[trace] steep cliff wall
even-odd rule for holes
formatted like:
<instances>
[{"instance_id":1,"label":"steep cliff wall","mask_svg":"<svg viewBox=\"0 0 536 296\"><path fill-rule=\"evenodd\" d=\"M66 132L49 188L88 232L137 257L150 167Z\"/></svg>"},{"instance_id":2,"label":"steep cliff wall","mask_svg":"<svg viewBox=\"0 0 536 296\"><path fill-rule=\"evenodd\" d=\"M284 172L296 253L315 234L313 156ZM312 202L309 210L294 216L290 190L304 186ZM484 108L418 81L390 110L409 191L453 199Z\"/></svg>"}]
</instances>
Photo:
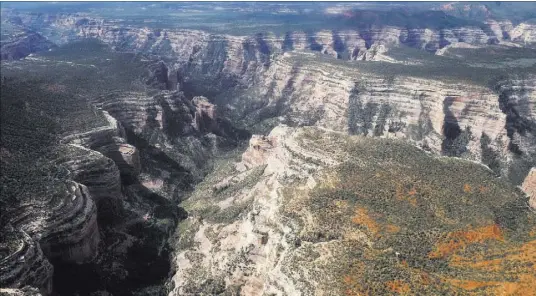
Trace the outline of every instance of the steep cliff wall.
<instances>
[{"instance_id":1,"label":"steep cliff wall","mask_svg":"<svg viewBox=\"0 0 536 296\"><path fill-rule=\"evenodd\" d=\"M349 134L404 139L434 154L462 157L482 163L518 185L536 162L534 110L536 78L532 75L497 79L490 87L456 75L437 76L394 71L386 66L401 62L386 55L391 48L403 45L438 53L459 43L481 46L492 43L527 44L534 42L534 25L489 21L489 28L471 27L444 29L410 29L388 26L352 30L308 32L288 32L284 37L266 33L249 36L218 35L200 31L140 28L83 16L62 15L53 17L41 15L37 21L31 16L21 18L21 23L42 26L44 35L60 44L80 39L96 38L120 51L140 52L151 58L158 56L144 82L163 91L148 93L119 91L91 98L87 112L105 121L89 128L61 134L62 144L50 156L54 171L43 192L25 189L14 195L21 203L13 203L12 216L1 218L33 238L26 244L34 246L52 260L70 263L92 261L76 271L98 268L117 285L102 284L108 290L121 294L156 283L169 272L167 236L184 216L173 203L184 199L193 184L203 179L208 158L248 137L249 133L233 127L231 122L239 123L244 129L268 131L280 122L293 126L313 125L332 131L327 139L317 135L320 146L299 142L300 129L278 127L267 137L255 137L239 163L224 176L210 176L185 204L192 215L185 223L190 230L179 228L173 294L217 293L232 288L250 294L259 291L284 295L307 291L313 293L312 278L291 271L296 265L304 270L330 270L307 265L310 249L300 248L302 242L321 254L341 251L338 246L325 248L314 244L341 240L326 228L331 220L317 213L301 212L305 227L295 220L292 211L315 206L302 200L283 206L283 197L278 190L286 190L286 178L295 178L304 182L298 191L313 189L319 181L330 183L330 178L312 178L312 172L341 164L347 141L337 141L338 137ZM14 273L5 279L6 286L16 288L32 285L50 293L50 266L45 259L16 262L2 260L2 268L22 270L43 269L43 276L37 277L30 272ZM360 247L370 246L379 230L362 209L356 209L355 225L369 224L358 231L344 229L350 241L359 240ZM23 144L33 137L31 124L18 124L6 129L11 134L24 134ZM133 263L138 255L152 262L150 276L142 272L142 263ZM519 193L512 190L503 200L491 202L490 207L501 207ZM463 188L464 193L487 192L478 182ZM120 217L123 223L113 230L103 216ZM360 291L350 275L344 278L346 284ZM453 220L440 210L436 216L443 222ZM485 178L492 179L486 168L474 168ZM416 199L399 195L396 187L396 197L414 204ZM105 233L102 252L97 252L101 232ZM2 156L17 152L2 146ZM63 293L75 293L78 287L68 287ZM372 285L367 279L359 278L360 285ZM69 276L70 266L61 270L63 276ZM387 63L345 60L383 60ZM415 261L426 255L413 253ZM23 101L17 108L30 109ZM530 176L524 188L530 192ZM416 179L425 179L427 174L417 174ZM437 293L441 290L426 290L421 293ZM360 147L375 150L373 144ZM4 156L2 161L17 161ZM200 93L210 97L193 97Z\"/></svg>"},{"instance_id":2,"label":"steep cliff wall","mask_svg":"<svg viewBox=\"0 0 536 296\"><path fill-rule=\"evenodd\" d=\"M165 92L152 96L142 93L120 93L103 96L93 101L96 105L110 113L123 126L129 131L129 139L145 150L141 155L142 159L148 159L144 155L159 155L162 159L166 158L170 160L163 169L154 176L144 175L148 177L147 182L160 182L153 178L159 176L164 178L171 186L164 195L172 199L184 180L178 176L187 173L197 179L202 176L204 167L211 155L220 150L224 150L234 146L239 141L248 137L249 133L235 128L229 121L220 115L216 107L204 98L198 97L187 99L182 92L176 91L172 92Z\"/></svg>"},{"instance_id":3,"label":"steep cliff wall","mask_svg":"<svg viewBox=\"0 0 536 296\"><path fill-rule=\"evenodd\" d=\"M35 260L2 262L9 277L2 278L2 287L13 289L13 294L27 286L38 287L46 296L52 291L61 295L84 294L106 291L123 295L135 292L154 291L164 289L161 284L170 271L168 238L177 222L186 215L176 204L196 181L203 177L212 156L229 149L248 137L249 133L236 128L204 97L186 98L183 93L151 89L151 94L120 91L95 96L44 87L40 93L33 91L51 78L45 77L35 81L30 78L11 77L2 81L2 206L1 226L28 233L43 258L41 265L50 266L49 271L34 265ZM2 235L2 245L11 246L16 238ZM39 278L26 270L33 268L43 271ZM85 67L75 68L75 73L84 73ZM15 251L7 248L7 255Z\"/></svg>"},{"instance_id":4,"label":"steep cliff wall","mask_svg":"<svg viewBox=\"0 0 536 296\"><path fill-rule=\"evenodd\" d=\"M256 64L268 66L272 55L295 50L314 50L343 60L386 60L384 54L389 48L404 45L428 51L441 53L440 49L465 44L479 46L491 44L522 45L533 44L536 39L535 25L530 23L513 24L509 21L497 21L490 18L480 25L470 24L439 26L432 19L430 24L424 23L418 26L402 23L398 25L390 23L388 17L385 24L374 22L366 26L361 26L362 20L357 21L353 30L349 20L348 29L308 31L289 31L281 35L268 32L255 34L251 36L238 36L223 34L212 34L197 30L157 28L145 27L141 25L123 24L121 20L107 19L81 14L34 15L30 14L20 14L15 18L19 21L14 25L36 27L46 36L58 44L62 44L83 38L97 38L121 51L140 52L171 57L192 67L203 74L216 74L222 71L234 74L244 74L244 72L253 72ZM200 64L189 58L205 56Z\"/></svg>"},{"instance_id":5,"label":"steep cliff wall","mask_svg":"<svg viewBox=\"0 0 536 296\"><path fill-rule=\"evenodd\" d=\"M52 49L57 47L54 43L49 40L38 33L30 31L22 31L17 34L8 40L3 40L2 44L0 47L0 60L17 60L25 57L31 54Z\"/></svg>"},{"instance_id":6,"label":"steep cliff wall","mask_svg":"<svg viewBox=\"0 0 536 296\"><path fill-rule=\"evenodd\" d=\"M2 244L1 248L3 257L0 263L2 273L0 279L3 288L12 287L23 287L27 285L38 287L46 294L52 292L52 279L53 267L44 256L38 242L34 241L25 231L10 229L2 229Z\"/></svg>"},{"instance_id":7,"label":"steep cliff wall","mask_svg":"<svg viewBox=\"0 0 536 296\"><path fill-rule=\"evenodd\" d=\"M239 162L235 157L225 161L197 187L190 198L183 204L190 215L178 227L175 262L177 270L172 280L174 288L168 295L191 295L228 293L254 295L356 295L368 291L376 295L395 293L435 294L439 293L469 295L475 292L464 281L477 284L489 294L498 295L503 287L511 285L518 291L530 294L534 286L534 269L523 264L530 261L534 243L535 218L526 205L528 199L520 190L503 180L498 179L485 167L468 161L433 156L402 141L351 136L313 127L292 128L278 125L268 136L254 136ZM517 265L515 272L509 273L506 261ZM499 280L505 271L514 277L510 280ZM513 247L516 255L510 256Z\"/></svg>"},{"instance_id":8,"label":"steep cliff wall","mask_svg":"<svg viewBox=\"0 0 536 296\"><path fill-rule=\"evenodd\" d=\"M294 125L318 125L329 129L369 136L404 138L426 149L439 154L462 157L485 163L493 170L507 176L518 185L534 163L532 148L534 103L536 99L534 89L535 77L513 78L495 82L495 87L491 88L459 79L421 78L406 74L379 74L365 67L336 64L310 59L307 54L287 54L272 62L272 66L261 75L257 83L247 90L222 94L220 103L232 106L230 112L236 114L236 118L250 125L267 120L273 120ZM519 155L515 156L511 147L519 147Z\"/></svg>"}]
</instances>

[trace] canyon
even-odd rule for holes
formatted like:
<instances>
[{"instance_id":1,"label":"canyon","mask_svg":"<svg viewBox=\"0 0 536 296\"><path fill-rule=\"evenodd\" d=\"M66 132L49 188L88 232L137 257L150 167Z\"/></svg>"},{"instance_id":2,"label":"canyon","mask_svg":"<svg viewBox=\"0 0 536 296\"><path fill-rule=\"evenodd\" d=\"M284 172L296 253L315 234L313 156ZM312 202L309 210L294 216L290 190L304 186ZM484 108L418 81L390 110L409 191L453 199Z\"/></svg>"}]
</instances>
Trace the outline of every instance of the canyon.
<instances>
[{"instance_id":1,"label":"canyon","mask_svg":"<svg viewBox=\"0 0 536 296\"><path fill-rule=\"evenodd\" d=\"M259 32L244 35L199 28L162 28L121 18L101 17L92 12L31 13L2 9L2 21L18 31L2 44L2 258L0 262L2 291L14 295L250 295L471 294L475 289L490 296L508 290L510 295L528 295L536 289L533 267L527 265L534 257L536 195L534 190L536 86L536 26L529 20L505 20L488 14L481 23L439 10L409 13L351 10L327 18L326 28Z\"/></svg>"}]
</instances>

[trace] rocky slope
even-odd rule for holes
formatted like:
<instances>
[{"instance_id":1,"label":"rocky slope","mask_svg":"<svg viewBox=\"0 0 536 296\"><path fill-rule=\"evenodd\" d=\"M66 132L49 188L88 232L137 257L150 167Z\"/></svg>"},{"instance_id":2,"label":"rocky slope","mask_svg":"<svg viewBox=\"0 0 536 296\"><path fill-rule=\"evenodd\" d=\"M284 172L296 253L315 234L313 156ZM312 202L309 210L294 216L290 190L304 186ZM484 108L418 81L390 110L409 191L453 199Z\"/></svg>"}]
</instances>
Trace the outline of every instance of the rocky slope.
<instances>
[{"instance_id":1,"label":"rocky slope","mask_svg":"<svg viewBox=\"0 0 536 296\"><path fill-rule=\"evenodd\" d=\"M60 53L11 64L12 68L39 65L57 72L36 85L6 85L2 76L2 210L10 214L2 216L2 285L18 293L32 285L48 295L53 290L62 295L109 292L115 295L162 294L167 288L171 295L261 294L290 295L348 295L400 293L435 294L469 293L475 289L490 295L509 290L522 295L535 290L534 270L529 264L534 256L535 218L526 205L535 203L510 184L521 185L531 195L533 174L526 175L536 163L534 110L536 78L530 65L498 71L494 67L520 61L506 57L492 65L461 64L449 55L458 55L457 47L485 47L500 54L507 48L530 46L534 41L534 25L487 19L487 25L442 28L409 28L395 24L361 27L349 30L291 31L282 35L263 33L247 36L215 34L197 30L153 29L80 14L22 14L7 20L17 26L37 28L41 35L60 44L93 37L121 52L143 53L145 76L132 78L128 61L117 59L119 80L93 70L107 53L99 51L96 57L84 57L93 47ZM107 89L86 94L77 77L92 77ZM401 56L395 53L405 46L446 56ZM244 130L259 131L239 160L233 149L251 134ZM433 157L420 150L482 162L486 167L465 161ZM173 261L167 237L184 217L175 234ZM215 170L205 177L215 155L230 154L216 159ZM60 77L59 64L75 69ZM174 275L164 289L161 284L171 271ZM44 90L43 98L36 98L34 89ZM372 15L348 14L351 20ZM69 83L81 89L71 95ZM17 95L4 96L4 87ZM124 59L133 60L139 57L133 54ZM418 147L400 143L400 138ZM531 55L520 63L531 63Z\"/></svg>"},{"instance_id":2,"label":"rocky slope","mask_svg":"<svg viewBox=\"0 0 536 296\"><path fill-rule=\"evenodd\" d=\"M183 182L182 178L176 178L176 174L183 174L185 169L198 179L203 175L203 168L207 161L214 152L231 147L242 139L247 139L250 133L234 128L229 121L220 115L215 106L202 97L186 98L181 91L172 91L150 96L143 93L122 93L106 95L96 99L93 103L108 112L122 124L129 132L128 138L135 143L145 146L155 147L162 156L168 158L177 168L171 167L167 170L162 170L159 174L170 180L176 179L176 182ZM159 180L147 180L147 182L159 183ZM174 192L175 188L170 188L166 191ZM182 186L177 183L169 186ZM165 196L174 197L164 194Z\"/></svg>"},{"instance_id":3,"label":"rocky slope","mask_svg":"<svg viewBox=\"0 0 536 296\"><path fill-rule=\"evenodd\" d=\"M41 287L47 293L52 292L52 279L53 267L44 256L38 243L29 236L28 234L21 230L17 231L13 229L6 230L2 231L2 260L0 264L2 273L1 278L3 287L13 286L22 287L29 285Z\"/></svg>"},{"instance_id":4,"label":"rocky slope","mask_svg":"<svg viewBox=\"0 0 536 296\"><path fill-rule=\"evenodd\" d=\"M50 50L56 47L56 45L38 33L30 31L22 31L8 40L1 40L3 41L0 47L0 60L15 60L23 58L33 53Z\"/></svg>"},{"instance_id":5,"label":"rocky slope","mask_svg":"<svg viewBox=\"0 0 536 296\"><path fill-rule=\"evenodd\" d=\"M162 280L167 276L170 267L167 239L179 219L186 215L174 204L202 176L211 156L222 150L229 149L249 134L232 126L204 97L188 99L181 93L153 90L153 94L119 92L95 98L88 98L72 93L44 88L38 95L33 89L44 81L25 80L17 77L3 80L2 111L2 227L2 249L6 256L2 263L2 287L15 289L9 293L27 293L15 290L29 286L38 288L44 296L53 292L60 295L85 294L108 291L117 295L136 293L162 293ZM63 100L70 100L69 106L60 106ZM73 122L74 113L78 121Z\"/></svg>"},{"instance_id":6,"label":"rocky slope","mask_svg":"<svg viewBox=\"0 0 536 296\"><path fill-rule=\"evenodd\" d=\"M528 208L524 194L506 182L496 179L487 168L466 161L435 157L399 141L349 136L316 128L293 128L278 126L267 136L254 137L240 159L234 157L222 162L183 204L190 215L178 227L175 263L178 270L173 278L174 288L170 295L289 295L434 294L471 294L476 287L486 294L495 294L506 288L514 294L532 293L535 283L533 266L519 267L533 259L536 220ZM503 265L504 260L511 260L512 266ZM507 279L502 274L513 276Z\"/></svg>"},{"instance_id":7,"label":"rocky slope","mask_svg":"<svg viewBox=\"0 0 536 296\"><path fill-rule=\"evenodd\" d=\"M336 130L365 135L402 137L440 154L464 157L483 162L519 185L535 160L526 143L521 154L512 153L513 143L532 136L523 131L515 134L510 127L514 121L532 122L535 77L531 75L494 82L490 89L488 81L475 84L470 80L485 76L486 69L470 68L458 71L469 73L466 81L463 73L449 73L454 79L446 77L425 77L398 69L379 72L371 65L334 64L329 60L322 61L314 55L299 52L303 50L316 50L337 58L374 60L375 53L385 53L392 48L401 45L436 51L461 43L473 45L487 45L491 43L518 44L531 44L533 31L528 24L510 25L489 20L489 29L466 27L438 30L430 29L405 29L394 26L383 26L355 31L322 31L312 34L289 32L282 39L273 34L258 34L252 37L211 34L202 31L154 29L131 26L124 27L115 22L78 15L58 15L35 19L31 16L22 16L22 24L39 24L44 28L52 28L63 36L59 43L84 38L97 38L121 51L141 52L165 57L170 61L153 64L150 84L165 89L176 90L179 83L187 94L204 93L220 106L228 107L238 120L245 120L248 125L283 116L296 124L315 124ZM153 108L151 100L143 99L136 103L140 109ZM129 119L125 113L125 120L139 120L132 123L138 131L145 118ZM159 117L163 111L156 108L155 124L165 129ZM514 109L522 109L526 118L510 115ZM425 65L408 70L423 73L430 71ZM449 72L438 66L436 73ZM389 62L401 62L384 56ZM503 84L511 85L509 91ZM388 67L380 64L376 68ZM167 143L176 146L180 143Z\"/></svg>"},{"instance_id":8,"label":"rocky slope","mask_svg":"<svg viewBox=\"0 0 536 296\"><path fill-rule=\"evenodd\" d=\"M530 196L529 205L534 209L536 209L536 191L535 193L536 186L535 177L536 171L533 167L525 179L522 185L523 190Z\"/></svg>"},{"instance_id":9,"label":"rocky slope","mask_svg":"<svg viewBox=\"0 0 536 296\"><path fill-rule=\"evenodd\" d=\"M406 65L391 69L386 65L335 63L329 59L322 61L316 56L301 51L312 50L341 59L385 60L394 63L412 63L412 59L389 58L389 50L401 45L442 53L461 44L484 46L500 43L510 46L523 46L533 42L534 31L529 23L522 23L515 26L507 21L486 20L487 26L475 27L466 21L464 26L445 24L443 29L435 29L432 20L440 17L432 12L423 16L423 27L429 22L429 28L396 27L397 19L379 23L374 17L381 17L385 14L355 11L345 17L362 20L355 24L357 30L320 31L315 33L289 32L284 36L261 32L254 36L236 36L189 30L152 29L148 27L122 26L120 22L83 15L20 15L20 24L39 27L50 36L62 35L56 42L62 43L85 38L97 38L121 51L139 52L165 57L169 61L153 64L150 85L176 91L178 82L188 95L204 93L227 113L235 114L235 119L251 125L270 118L272 123L282 116L292 120L294 124L315 124L336 130L368 135L404 137L431 150L445 155L460 156L483 162L519 185L534 162L527 144L521 149L523 155L512 153L512 142L519 141L510 127L513 121L524 120L531 123L535 75L496 80L505 73L491 74L489 80L476 83L472 81L487 76L489 71L471 66L459 69L452 65L432 65L435 70L430 70L426 61L415 61L424 64L405 71ZM520 108L524 110L525 120L509 114ZM360 22L371 19L373 26L362 27ZM518 135L522 138L528 137L525 129ZM501 100L508 101L509 110L505 109ZM506 90L502 84L512 84L511 90ZM431 72L430 78L421 74Z\"/></svg>"},{"instance_id":10,"label":"rocky slope","mask_svg":"<svg viewBox=\"0 0 536 296\"><path fill-rule=\"evenodd\" d=\"M523 22L515 25L510 21L488 19L481 24L462 21L458 24L443 23L441 27L433 22L448 16L439 12L430 12L417 16L365 11L353 11L345 14L345 21L349 29L309 31L289 31L285 34L260 33L254 36L240 36L210 34L200 31L190 30L154 29L149 27L125 26L116 20L95 17L90 15L76 14L39 15L25 14L17 15L18 24L26 26L38 26L42 31L50 32L49 27L53 28L52 36L56 42L64 43L79 38L97 38L121 50L148 52L155 54L172 56L187 61L188 57L208 47L212 48L212 55L227 55L227 58L239 57L246 60L256 56L251 54L252 48L264 55L261 62L267 63L271 53L303 49L309 49L343 59L358 60L373 60L380 57L388 48L402 44L434 52L442 48L460 43L479 45L506 43L530 44L536 41L535 25L529 22ZM409 19L421 17L423 23L418 25L390 20L394 17ZM386 19L384 23L378 20L382 18Z\"/></svg>"},{"instance_id":11,"label":"rocky slope","mask_svg":"<svg viewBox=\"0 0 536 296\"><path fill-rule=\"evenodd\" d=\"M287 54L273 62L271 66L247 92L222 93L220 103L231 105L237 118L251 124L262 122L283 122L293 125L315 125L339 131L367 136L394 137L406 139L428 150L445 155L463 157L484 163L519 184L535 161L532 154L534 103L536 99L534 88L536 79L533 75L495 82L495 89L458 79L433 77L433 72L426 78L394 70L387 75L369 68L342 64L333 64L328 60L320 61L306 54ZM513 153L512 143L523 143L514 147L520 147L519 154ZM421 72L426 69L414 69Z\"/></svg>"}]
</instances>

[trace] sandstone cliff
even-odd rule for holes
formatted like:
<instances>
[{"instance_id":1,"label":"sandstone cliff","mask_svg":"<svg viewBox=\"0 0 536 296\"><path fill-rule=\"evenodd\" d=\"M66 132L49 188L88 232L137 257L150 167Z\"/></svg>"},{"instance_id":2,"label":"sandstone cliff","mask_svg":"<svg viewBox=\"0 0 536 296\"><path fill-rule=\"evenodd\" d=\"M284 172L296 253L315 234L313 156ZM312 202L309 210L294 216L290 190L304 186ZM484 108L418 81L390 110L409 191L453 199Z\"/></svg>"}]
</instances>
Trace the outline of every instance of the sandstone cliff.
<instances>
[{"instance_id":1,"label":"sandstone cliff","mask_svg":"<svg viewBox=\"0 0 536 296\"><path fill-rule=\"evenodd\" d=\"M17 25L38 27L56 43L61 44L84 38L97 38L119 50L141 52L164 56L171 56L182 62L191 63L190 57L210 54L211 58L205 57L201 65L190 64L205 74L219 72L224 69L235 74L254 71L255 64L269 66L272 54L305 49L321 52L339 59L354 60L385 60L383 54L390 48L403 45L434 52L444 48L467 44L479 46L502 43L507 44L533 44L536 39L536 32L534 24L523 22L514 26L511 21L498 21L491 18L480 24L472 23L439 27L433 21L447 17L443 15L425 15L426 21L418 26L402 23L390 22L390 17L379 14L386 19L386 23L370 23L366 26L361 26L365 19L370 18L369 12L353 12L347 23L351 24L353 17L357 20L355 25L341 30L289 31L284 34L265 33L251 34L255 36L240 36L207 33L199 30L155 28L141 26L123 25L120 20L100 18L83 14L17 15ZM226 65L221 64L229 59ZM406 18L413 17L407 14Z\"/></svg>"},{"instance_id":2,"label":"sandstone cliff","mask_svg":"<svg viewBox=\"0 0 536 296\"><path fill-rule=\"evenodd\" d=\"M52 49L56 47L56 45L38 33L30 31L22 31L17 34L10 39L3 42L0 48L0 60L15 60L23 58L31 54Z\"/></svg>"},{"instance_id":3,"label":"sandstone cliff","mask_svg":"<svg viewBox=\"0 0 536 296\"><path fill-rule=\"evenodd\" d=\"M50 293L53 273L69 280L59 288L63 294L105 291L120 294L162 292L161 282L171 270L174 275L167 285L172 295L189 295L230 293L291 295L310 294L410 293L431 294L466 293L475 285L492 294L507 286L521 293L534 290L534 271L526 264L533 248L534 219L527 210L525 196L496 175L502 175L518 186L536 163L534 109L536 80L529 59L510 61L509 57L496 63L456 65L457 48L475 49L489 46L492 52L534 44L534 25L487 19L486 25L443 28L409 28L389 24L344 30L290 31L282 35L267 32L242 36L181 29L155 29L77 14L42 15L21 15L16 25L40 27L42 35L60 44L94 37L120 52L143 53L145 76L131 78L130 68L115 70L122 80L89 69L105 67L85 57L90 46L78 61L61 55L39 60L39 65L53 69L62 63L73 69L68 76L83 77L96 73L97 88L105 84L119 90L70 93L60 84L6 86L10 92L2 111L2 155L2 189L9 189L1 205L10 205L1 221L8 235L2 236L2 285L21 293L26 286L38 287L44 295ZM189 216L177 229L172 266L167 260L171 252L167 237L187 214L175 205L181 201ZM251 134L244 130L259 131L239 160L231 150ZM481 162L487 167L464 161L433 157L420 150ZM400 55L404 47L431 52L438 56ZM516 262L510 266L493 260L491 272L483 268L494 255ZM86 281L87 289L78 278L90 269L102 272ZM48 41L36 36L21 40L15 48L33 40L46 45ZM61 77L61 82L79 87L79 80ZM10 64L13 69L35 65L26 61ZM54 93L35 100L35 89ZM138 57L133 54L117 63L122 66ZM531 195L531 175L522 186ZM514 282L496 281L505 274L515 278ZM444 271L446 265L455 273L465 271L464 278ZM10 57L23 57L32 51L25 49ZM37 170L22 169L37 160ZM477 252L484 247L492 249L487 255ZM419 148L400 143L399 138L410 142ZM226 158L215 158L223 152L231 154ZM493 69L510 65L507 72ZM394 272L377 273L387 267ZM204 176L214 163L214 172Z\"/></svg>"},{"instance_id":4,"label":"sandstone cliff","mask_svg":"<svg viewBox=\"0 0 536 296\"><path fill-rule=\"evenodd\" d=\"M498 180L484 167L467 161L434 157L400 141L350 136L317 128L293 128L278 126L266 137L254 137L239 161L234 157L220 164L183 204L190 215L178 227L175 262L177 270L172 280L174 288L169 295L235 294L242 295L332 295L369 293L378 294L399 293L432 294L438 293L470 295L473 283L492 295L509 284L517 291L529 293L534 287L533 267L518 269L512 273L501 263L509 258L510 247L517 251L511 258L517 266L529 261L534 241L535 218L526 205L527 199L522 192L502 180ZM505 272L514 276L511 282L504 280L490 281ZM524 224L515 224L509 215L515 211ZM519 242L508 233L520 235ZM502 259L487 261L492 255Z\"/></svg>"},{"instance_id":5,"label":"sandstone cliff","mask_svg":"<svg viewBox=\"0 0 536 296\"><path fill-rule=\"evenodd\" d=\"M407 68L388 65L394 63L424 63L415 58L389 57L390 51L402 45L444 54L446 49L466 46L483 47L499 43L509 46L523 46L532 43L534 32L531 25L523 23L514 26L510 21L496 21L488 17L485 26L449 26L439 29L434 26L418 28L397 27L395 21L365 27L356 22L356 30L305 32L287 32L283 37L270 33L260 33L253 36L237 36L182 29L153 29L149 27L122 26L120 21L77 15L62 14L36 17L29 15L20 16L22 25L37 24L51 34L61 32L59 43L88 38L96 38L120 51L137 52L164 57L168 62L160 61L151 66L147 84L163 89L182 90L189 96L201 93L207 95L224 113L234 115L233 119L266 132L283 117L287 124L309 125L314 124L337 130L368 135L403 137L437 153L481 161L519 185L534 161L525 143L522 155L512 155L512 143L528 136L525 132L514 134L509 126L515 121L532 119L510 115L519 103L526 114L531 114L531 108L534 97L533 87L535 79L533 74L522 78L511 77L502 81L486 81L487 70L471 66L458 69L454 66L428 64ZM385 61L390 64L336 63L329 59L319 59L315 52L338 59L377 60ZM354 12L353 18L374 16L364 12ZM157 107L154 117L157 123L162 113ZM491 79L496 79L505 73L490 74ZM522 100L503 98L522 95ZM424 15L426 20L435 17L433 13ZM142 100L138 104L146 104L142 108L153 108ZM510 90L501 84L514 84ZM193 167L186 156L186 166ZM138 131L141 123L133 123ZM507 110L502 105L514 106ZM505 105L501 100L510 102Z\"/></svg>"},{"instance_id":6,"label":"sandstone cliff","mask_svg":"<svg viewBox=\"0 0 536 296\"><path fill-rule=\"evenodd\" d=\"M536 179L536 171L533 167L527 176L524 181L522 185L523 190L530 196L529 205L534 209L536 209Z\"/></svg>"},{"instance_id":7,"label":"sandstone cliff","mask_svg":"<svg viewBox=\"0 0 536 296\"><path fill-rule=\"evenodd\" d=\"M120 294L149 291L157 293L163 289L160 284L170 271L168 239L176 224L185 214L175 203L203 176L210 159L214 154L233 148L240 140L248 137L249 133L233 127L205 97L188 99L180 92L159 91L152 88L152 94L119 91L90 97L62 88L41 87L49 80L15 77L2 80L2 111L2 227L11 227L15 231L27 233L34 252L27 255L28 260L15 259L22 250L10 247L17 241L13 236L2 236L2 242L10 259L2 264L2 287L13 289L12 293L18 293L27 286L36 287L46 296L52 292L64 295L107 291ZM100 270L83 283L87 270ZM32 270L42 271L37 277ZM78 70L83 72L86 68L82 65ZM35 92L36 85L41 92Z\"/></svg>"}]
</instances>

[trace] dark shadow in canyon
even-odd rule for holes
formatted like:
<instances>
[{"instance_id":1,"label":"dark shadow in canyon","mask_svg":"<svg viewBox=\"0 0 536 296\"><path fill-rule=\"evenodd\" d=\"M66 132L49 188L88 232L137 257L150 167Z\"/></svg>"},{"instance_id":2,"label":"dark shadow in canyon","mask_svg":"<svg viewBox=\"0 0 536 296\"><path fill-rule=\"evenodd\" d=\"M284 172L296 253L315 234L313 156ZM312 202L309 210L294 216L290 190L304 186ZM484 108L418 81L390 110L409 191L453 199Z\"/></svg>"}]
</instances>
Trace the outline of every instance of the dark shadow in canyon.
<instances>
[{"instance_id":1,"label":"dark shadow in canyon","mask_svg":"<svg viewBox=\"0 0 536 296\"><path fill-rule=\"evenodd\" d=\"M322 45L319 44L316 40L316 35L312 30L311 32L310 30L306 32L308 44L309 44L309 49L313 51L321 51L322 49Z\"/></svg>"},{"instance_id":2,"label":"dark shadow in canyon","mask_svg":"<svg viewBox=\"0 0 536 296\"><path fill-rule=\"evenodd\" d=\"M442 144L442 154L447 156L451 156L458 157L467 151L467 146L471 138L471 132L468 126L464 131L460 127L457 119L450 109L450 108L456 100L456 97L446 97L443 102L444 121L443 128L443 134L444 138Z\"/></svg>"},{"instance_id":3,"label":"dark shadow in canyon","mask_svg":"<svg viewBox=\"0 0 536 296\"><path fill-rule=\"evenodd\" d=\"M510 79L500 83L497 82L506 78L502 77L495 82L493 86L499 96L499 108L506 116L506 121L505 128L509 139L508 150L513 153L512 165L509 168L508 177L513 183L517 185L521 184L532 167L536 165L536 153L527 148L536 144L536 122L531 118L529 110L530 103L527 98L525 82L522 76L519 80L520 85L518 89Z\"/></svg>"},{"instance_id":4,"label":"dark shadow in canyon","mask_svg":"<svg viewBox=\"0 0 536 296\"><path fill-rule=\"evenodd\" d=\"M282 50L285 52L294 50L294 43L292 37L291 32L286 32L285 35L282 47Z\"/></svg>"},{"instance_id":5,"label":"dark shadow in canyon","mask_svg":"<svg viewBox=\"0 0 536 296\"><path fill-rule=\"evenodd\" d=\"M270 66L271 60L271 51L269 46L265 40L265 36L260 33L255 35L255 39L257 44L258 50L261 54L261 58L260 59L264 67L267 68Z\"/></svg>"},{"instance_id":6,"label":"dark shadow in canyon","mask_svg":"<svg viewBox=\"0 0 536 296\"><path fill-rule=\"evenodd\" d=\"M342 39L337 31L333 30L332 32L333 46L334 49L337 53L337 59L349 60L349 54L343 40Z\"/></svg>"},{"instance_id":7,"label":"dark shadow in canyon","mask_svg":"<svg viewBox=\"0 0 536 296\"><path fill-rule=\"evenodd\" d=\"M115 295L132 295L136 293L156 295L166 295L164 284L172 273L171 256L172 249L168 244L168 239L179 221L187 217L187 212L176 205L175 200L171 200L151 191L136 178L122 179L123 194L131 209L124 210L120 219L123 223L111 226L100 224L101 239L98 257L89 263L81 264L67 263L59 261L52 262L55 269L53 280L55 295L89 295L102 291L106 291ZM153 168L164 169L172 172L171 177L175 177L179 184L176 190L187 191L192 190L192 185L195 181L190 172L168 156L126 128L128 142L140 149L140 156L143 168ZM148 208L150 214L148 219L139 213ZM159 225L160 221L171 221L168 226ZM174 199L178 197L178 192L174 192ZM154 174L158 171L152 171L148 174Z\"/></svg>"}]
</instances>

